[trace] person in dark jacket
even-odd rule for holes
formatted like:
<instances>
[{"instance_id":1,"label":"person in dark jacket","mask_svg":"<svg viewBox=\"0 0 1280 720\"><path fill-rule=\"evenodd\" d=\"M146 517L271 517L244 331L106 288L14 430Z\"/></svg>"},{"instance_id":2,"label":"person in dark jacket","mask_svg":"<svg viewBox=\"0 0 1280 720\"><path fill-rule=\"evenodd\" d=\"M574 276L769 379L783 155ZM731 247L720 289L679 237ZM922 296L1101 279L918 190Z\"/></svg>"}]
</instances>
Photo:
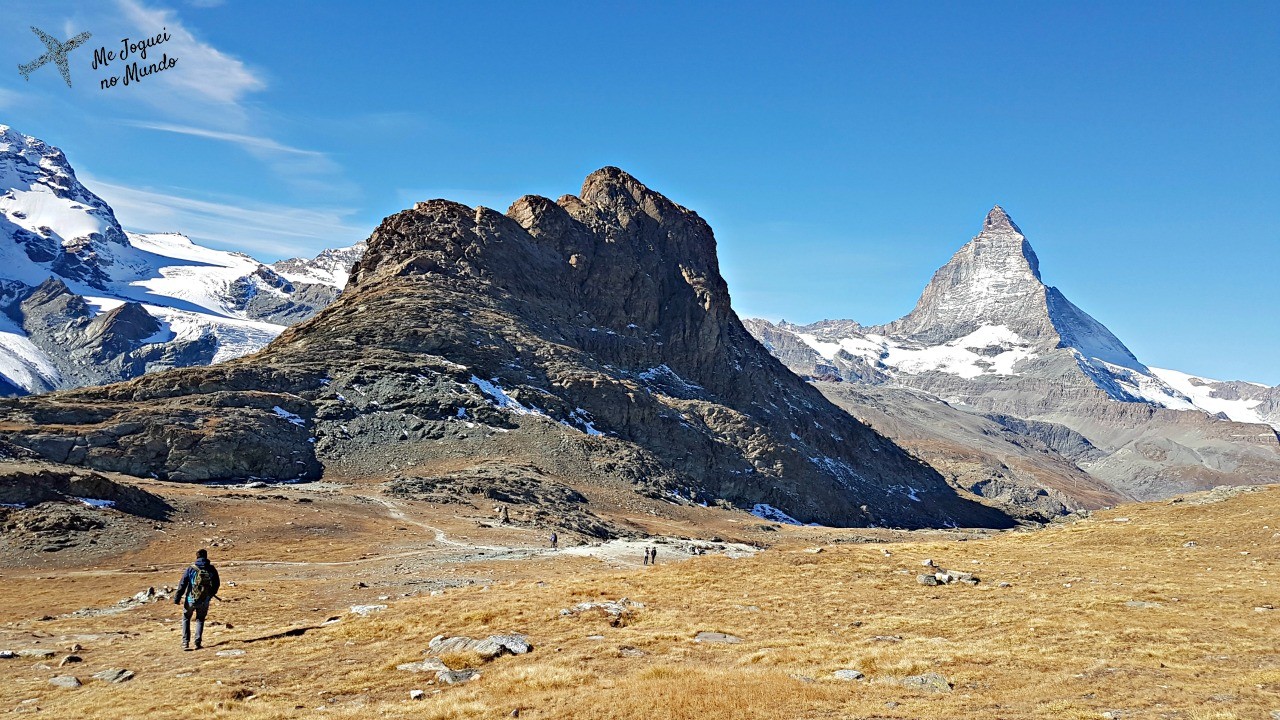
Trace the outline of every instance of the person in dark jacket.
<instances>
[{"instance_id":1,"label":"person in dark jacket","mask_svg":"<svg viewBox=\"0 0 1280 720\"><path fill-rule=\"evenodd\" d=\"M211 600L217 595L220 585L220 581L217 570L209 560L206 549L199 549L194 564L187 568L174 595L174 603L183 605L182 644L184 650L190 650L190 622L194 613L196 620L196 627L194 649L202 648L202 635Z\"/></svg>"}]
</instances>

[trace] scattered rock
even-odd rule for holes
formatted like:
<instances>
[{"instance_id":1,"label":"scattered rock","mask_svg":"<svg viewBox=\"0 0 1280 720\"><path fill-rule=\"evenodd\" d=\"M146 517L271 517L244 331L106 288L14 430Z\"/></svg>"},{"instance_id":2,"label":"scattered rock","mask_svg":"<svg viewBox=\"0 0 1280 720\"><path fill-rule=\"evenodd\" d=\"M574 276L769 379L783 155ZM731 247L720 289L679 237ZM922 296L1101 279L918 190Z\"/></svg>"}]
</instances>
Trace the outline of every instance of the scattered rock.
<instances>
[{"instance_id":1,"label":"scattered rock","mask_svg":"<svg viewBox=\"0 0 1280 720\"><path fill-rule=\"evenodd\" d=\"M862 679L866 676L861 672L854 669L842 669L834 671L833 676L837 679L847 681L853 681Z\"/></svg>"},{"instance_id":2,"label":"scattered rock","mask_svg":"<svg viewBox=\"0 0 1280 720\"><path fill-rule=\"evenodd\" d=\"M69 664L78 663L82 662L83 660L80 656L76 655L66 655L59 663L59 667L64 667Z\"/></svg>"},{"instance_id":3,"label":"scattered rock","mask_svg":"<svg viewBox=\"0 0 1280 720\"><path fill-rule=\"evenodd\" d=\"M1012 584L1008 582L1000 582L997 587L1004 588L1012 587Z\"/></svg>"},{"instance_id":4,"label":"scattered rock","mask_svg":"<svg viewBox=\"0 0 1280 720\"><path fill-rule=\"evenodd\" d=\"M895 635L887 636L882 635L872 636L872 641L887 642L900 642L903 640L902 636Z\"/></svg>"},{"instance_id":5,"label":"scattered rock","mask_svg":"<svg viewBox=\"0 0 1280 720\"><path fill-rule=\"evenodd\" d=\"M16 653L10 650L0 650L0 659L12 659L17 657Z\"/></svg>"},{"instance_id":6,"label":"scattered rock","mask_svg":"<svg viewBox=\"0 0 1280 720\"><path fill-rule=\"evenodd\" d=\"M1193 548L1198 547L1197 543L1194 541L1186 541L1182 547L1187 548Z\"/></svg>"},{"instance_id":7,"label":"scattered rock","mask_svg":"<svg viewBox=\"0 0 1280 720\"><path fill-rule=\"evenodd\" d=\"M243 656L246 651L241 649L230 649L218 651L214 654L221 657L234 657Z\"/></svg>"},{"instance_id":8,"label":"scattered rock","mask_svg":"<svg viewBox=\"0 0 1280 720\"><path fill-rule=\"evenodd\" d=\"M437 681L447 684L458 684L467 682L480 677L479 671L471 669L463 669L461 670L448 670L439 672L436 677Z\"/></svg>"},{"instance_id":9,"label":"scattered rock","mask_svg":"<svg viewBox=\"0 0 1280 720\"><path fill-rule=\"evenodd\" d=\"M387 605L383 604L374 604L372 605L355 605L351 606L350 613L362 616L367 616L373 613L383 611L387 609Z\"/></svg>"},{"instance_id":10,"label":"scattered rock","mask_svg":"<svg viewBox=\"0 0 1280 720\"><path fill-rule=\"evenodd\" d=\"M932 559L927 559L922 562L922 566L927 567L938 567Z\"/></svg>"},{"instance_id":11,"label":"scattered rock","mask_svg":"<svg viewBox=\"0 0 1280 720\"><path fill-rule=\"evenodd\" d=\"M483 639L474 639L463 636L447 637L439 634L429 642L430 652L437 655L452 652L473 652L486 660L490 660L505 654L519 655L530 652L533 648L525 636L518 634L492 635Z\"/></svg>"},{"instance_id":12,"label":"scattered rock","mask_svg":"<svg viewBox=\"0 0 1280 720\"><path fill-rule=\"evenodd\" d=\"M425 692L420 689L414 689L409 692L409 696L411 700L422 700L425 696Z\"/></svg>"},{"instance_id":13,"label":"scattered rock","mask_svg":"<svg viewBox=\"0 0 1280 720\"><path fill-rule=\"evenodd\" d=\"M741 638L721 632L714 632L704 631L699 633L695 636L694 641L700 643L727 644L738 644L742 642Z\"/></svg>"},{"instance_id":14,"label":"scattered rock","mask_svg":"<svg viewBox=\"0 0 1280 720\"><path fill-rule=\"evenodd\" d=\"M416 662L404 663L397 666L397 670L412 672L436 672L447 671L449 668L441 661L437 658L432 657Z\"/></svg>"},{"instance_id":15,"label":"scattered rock","mask_svg":"<svg viewBox=\"0 0 1280 720\"><path fill-rule=\"evenodd\" d=\"M1145 601L1131 600L1125 603L1126 607L1143 609L1150 608L1157 608L1162 607L1162 603Z\"/></svg>"},{"instance_id":16,"label":"scattered rock","mask_svg":"<svg viewBox=\"0 0 1280 720\"><path fill-rule=\"evenodd\" d=\"M40 649L30 648L28 649L23 649L18 651L17 655L22 658L43 659L51 659L55 654L54 650L46 649Z\"/></svg>"},{"instance_id":17,"label":"scattered rock","mask_svg":"<svg viewBox=\"0 0 1280 720\"><path fill-rule=\"evenodd\" d=\"M903 686L907 688L939 693L951 691L952 685L945 677L938 673L934 672L927 673L905 677L900 681Z\"/></svg>"},{"instance_id":18,"label":"scattered rock","mask_svg":"<svg viewBox=\"0 0 1280 720\"><path fill-rule=\"evenodd\" d=\"M81 686L82 682L75 676L58 676L51 678L48 682L52 685L63 688L76 688Z\"/></svg>"},{"instance_id":19,"label":"scattered rock","mask_svg":"<svg viewBox=\"0 0 1280 720\"><path fill-rule=\"evenodd\" d=\"M917 581L920 585L929 586L936 586L942 584L935 575L929 574L921 574L917 576Z\"/></svg>"},{"instance_id":20,"label":"scattered rock","mask_svg":"<svg viewBox=\"0 0 1280 720\"><path fill-rule=\"evenodd\" d=\"M810 548L805 548L804 552L812 554L819 554L824 552L824 548L820 547L814 547Z\"/></svg>"},{"instance_id":21,"label":"scattered rock","mask_svg":"<svg viewBox=\"0 0 1280 720\"><path fill-rule=\"evenodd\" d=\"M614 627L625 624L633 616L635 611L644 608L644 604L624 597L616 601L590 602L579 603L571 608L561 609L558 614L565 617L578 615L595 611L604 613Z\"/></svg>"},{"instance_id":22,"label":"scattered rock","mask_svg":"<svg viewBox=\"0 0 1280 720\"><path fill-rule=\"evenodd\" d=\"M630 646L623 646L619 648L619 655L626 657L642 657L646 655L645 652L637 648Z\"/></svg>"},{"instance_id":23,"label":"scattered rock","mask_svg":"<svg viewBox=\"0 0 1280 720\"><path fill-rule=\"evenodd\" d=\"M94 674L93 678L111 683L122 683L132 679L135 675L133 672L122 668L110 668Z\"/></svg>"}]
</instances>

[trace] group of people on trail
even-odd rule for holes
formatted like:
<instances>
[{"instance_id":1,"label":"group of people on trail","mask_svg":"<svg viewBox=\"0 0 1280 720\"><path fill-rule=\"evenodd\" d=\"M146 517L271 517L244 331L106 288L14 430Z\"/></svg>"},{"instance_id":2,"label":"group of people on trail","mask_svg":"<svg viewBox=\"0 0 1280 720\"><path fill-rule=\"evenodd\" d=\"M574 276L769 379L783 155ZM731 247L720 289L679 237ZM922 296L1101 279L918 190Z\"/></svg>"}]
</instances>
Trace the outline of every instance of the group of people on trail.
<instances>
[{"instance_id":1,"label":"group of people on trail","mask_svg":"<svg viewBox=\"0 0 1280 720\"><path fill-rule=\"evenodd\" d=\"M211 601L216 598L220 587L220 580L217 569L209 560L206 549L200 549L193 564L186 569L174 594L174 603L183 605L182 638L183 650L191 650L191 620L194 615L196 621L195 628L194 649L202 649L203 630Z\"/></svg>"},{"instance_id":2,"label":"group of people on trail","mask_svg":"<svg viewBox=\"0 0 1280 720\"><path fill-rule=\"evenodd\" d=\"M656 558L657 548L652 546L645 549L643 565L656 565Z\"/></svg>"}]
</instances>

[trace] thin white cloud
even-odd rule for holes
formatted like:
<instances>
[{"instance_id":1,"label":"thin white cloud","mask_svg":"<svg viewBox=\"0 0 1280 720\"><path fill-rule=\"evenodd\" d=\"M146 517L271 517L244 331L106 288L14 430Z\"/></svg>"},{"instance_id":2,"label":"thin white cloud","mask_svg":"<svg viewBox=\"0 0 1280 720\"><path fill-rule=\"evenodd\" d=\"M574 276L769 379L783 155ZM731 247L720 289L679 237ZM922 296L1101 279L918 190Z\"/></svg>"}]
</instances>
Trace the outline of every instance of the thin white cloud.
<instances>
[{"instance_id":1,"label":"thin white cloud","mask_svg":"<svg viewBox=\"0 0 1280 720\"><path fill-rule=\"evenodd\" d=\"M268 262L277 258L316 254L321 249L350 245L364 239L370 230L351 221L354 210L343 208L300 208L235 198L212 201L169 192L129 187L80 173L81 180L112 207L122 225L133 232L179 232L200 243L241 251Z\"/></svg>"},{"instance_id":2,"label":"thin white cloud","mask_svg":"<svg viewBox=\"0 0 1280 720\"><path fill-rule=\"evenodd\" d=\"M124 124L134 127L184 135L233 144L262 161L295 189L317 196L350 196L356 192L350 183L341 178L342 170L326 153L290 146L265 136L228 132L192 126L153 122L129 121Z\"/></svg>"},{"instance_id":3,"label":"thin white cloud","mask_svg":"<svg viewBox=\"0 0 1280 720\"><path fill-rule=\"evenodd\" d=\"M16 107L23 101L24 95L19 92L0 87L0 109L7 109Z\"/></svg>"},{"instance_id":4,"label":"thin white cloud","mask_svg":"<svg viewBox=\"0 0 1280 720\"><path fill-rule=\"evenodd\" d=\"M247 149L252 150L308 157L326 157L324 153L288 146L267 137L225 132L189 126L151 122L131 121L123 124L141 128L194 136L223 141L239 145Z\"/></svg>"},{"instance_id":5,"label":"thin white cloud","mask_svg":"<svg viewBox=\"0 0 1280 720\"><path fill-rule=\"evenodd\" d=\"M197 38L183 24L174 11L168 9L147 7L137 0L116 0L117 4L127 23L145 33L158 33L162 27L172 38L157 49L167 49L171 56L180 57L180 71L162 73L155 80L186 98L239 109L239 103L247 94L265 89L265 81L238 59L222 52Z\"/></svg>"}]
</instances>

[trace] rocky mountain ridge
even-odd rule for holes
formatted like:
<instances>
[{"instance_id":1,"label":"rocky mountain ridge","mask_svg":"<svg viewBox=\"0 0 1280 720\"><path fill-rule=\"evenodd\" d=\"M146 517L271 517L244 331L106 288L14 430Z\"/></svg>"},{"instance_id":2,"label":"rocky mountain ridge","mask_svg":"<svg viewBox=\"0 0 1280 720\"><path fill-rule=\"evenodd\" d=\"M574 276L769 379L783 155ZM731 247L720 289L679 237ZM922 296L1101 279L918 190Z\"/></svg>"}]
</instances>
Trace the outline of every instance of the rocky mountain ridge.
<instances>
[{"instance_id":1,"label":"rocky mountain ridge","mask_svg":"<svg viewBox=\"0 0 1280 720\"><path fill-rule=\"evenodd\" d=\"M318 315L289 329L260 353L205 368L183 368L119 384L5 401L3 442L52 461L178 480L247 477L383 476L391 471L429 483L483 461L534 469L549 482L607 484L683 503L728 502L772 516L837 525L1008 525L1007 515L959 495L937 472L845 413L785 368L751 337L733 312L716 257L714 235L703 220L614 167L589 175L578 196L520 198L505 214L436 199L391 216L375 230L342 295Z\"/></svg>"}]
</instances>

